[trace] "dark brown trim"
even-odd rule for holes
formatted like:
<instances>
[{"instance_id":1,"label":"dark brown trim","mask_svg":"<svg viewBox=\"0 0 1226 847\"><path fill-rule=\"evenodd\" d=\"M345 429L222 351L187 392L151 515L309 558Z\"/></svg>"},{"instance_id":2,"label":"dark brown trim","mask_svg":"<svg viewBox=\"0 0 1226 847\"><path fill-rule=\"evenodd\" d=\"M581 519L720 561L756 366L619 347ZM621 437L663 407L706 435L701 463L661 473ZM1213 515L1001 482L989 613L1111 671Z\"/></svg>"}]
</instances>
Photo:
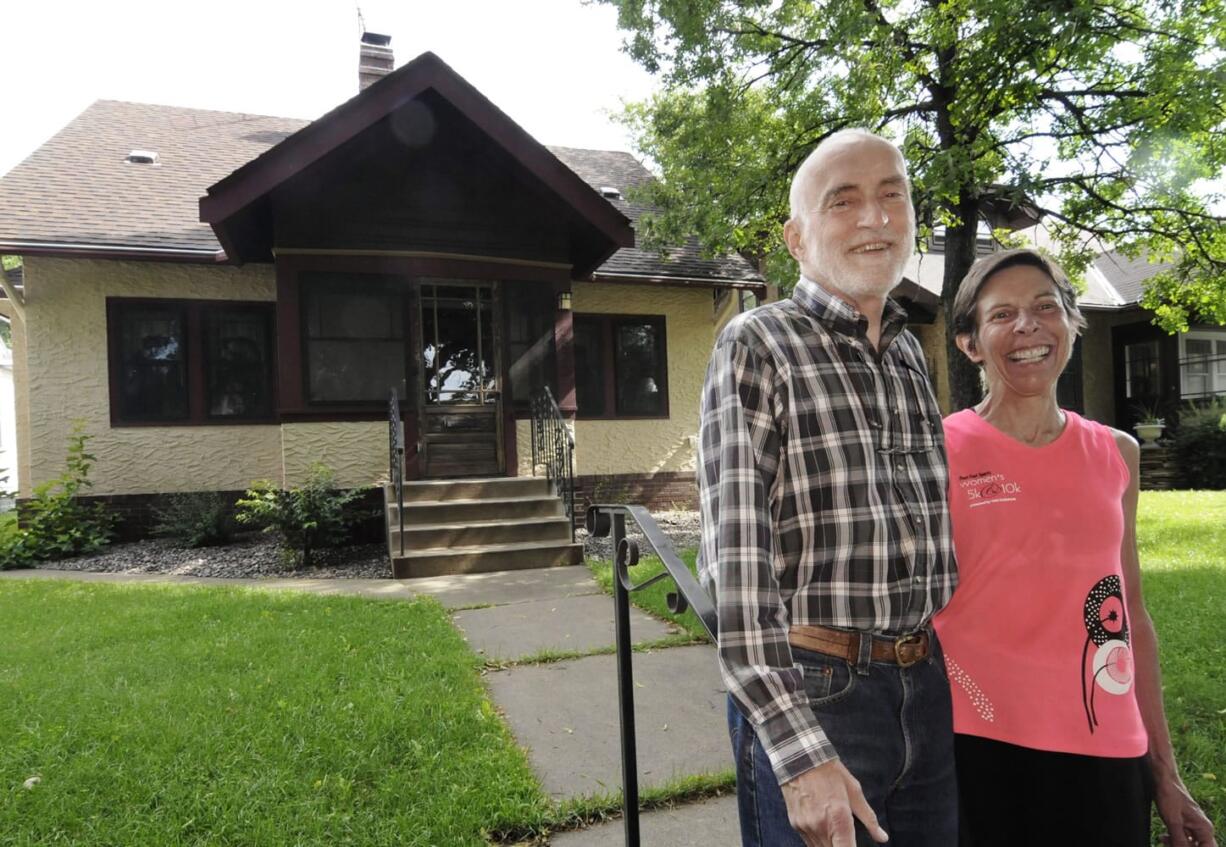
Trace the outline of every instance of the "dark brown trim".
<instances>
[{"instance_id":1,"label":"dark brown trim","mask_svg":"<svg viewBox=\"0 0 1226 847\"><path fill-rule=\"evenodd\" d=\"M109 422L112 428L142 427L271 425L279 422L276 413L278 400L275 304L268 301L179 298L107 297L105 303L108 361ZM123 366L119 325L122 310L149 307L172 309L179 311L184 336L187 414L184 418L161 420L126 420L121 417L122 397L120 388ZM208 411L207 383L209 366L205 349L205 313L223 309L242 310L258 313L265 317L268 336L267 352L274 358L266 375L271 414L265 417L243 418L210 415Z\"/></svg>"},{"instance_id":2,"label":"dark brown trim","mask_svg":"<svg viewBox=\"0 0 1226 847\"><path fill-rule=\"evenodd\" d=\"M558 309L555 313L554 331L556 386L559 409L568 416L573 416L577 408L575 363L574 356L574 314L572 310Z\"/></svg>"},{"instance_id":3,"label":"dark brown trim","mask_svg":"<svg viewBox=\"0 0 1226 847\"><path fill-rule=\"evenodd\" d=\"M589 224L617 246L633 246L634 232L629 219L600 195L433 53L425 52L338 107L208 188L207 195L199 199L200 219L219 228L228 219L428 89L433 89L505 150L548 188L579 213Z\"/></svg>"},{"instance_id":4,"label":"dark brown trim","mask_svg":"<svg viewBox=\"0 0 1226 847\"><path fill-rule=\"evenodd\" d=\"M523 281L569 285L571 276L567 269L556 266L539 266L503 263L480 258L469 260L450 258L385 255L311 254L290 253L277 255L278 279L282 269L292 272L294 276L304 271L348 272L394 275L409 277L440 277L457 280L496 281Z\"/></svg>"}]
</instances>

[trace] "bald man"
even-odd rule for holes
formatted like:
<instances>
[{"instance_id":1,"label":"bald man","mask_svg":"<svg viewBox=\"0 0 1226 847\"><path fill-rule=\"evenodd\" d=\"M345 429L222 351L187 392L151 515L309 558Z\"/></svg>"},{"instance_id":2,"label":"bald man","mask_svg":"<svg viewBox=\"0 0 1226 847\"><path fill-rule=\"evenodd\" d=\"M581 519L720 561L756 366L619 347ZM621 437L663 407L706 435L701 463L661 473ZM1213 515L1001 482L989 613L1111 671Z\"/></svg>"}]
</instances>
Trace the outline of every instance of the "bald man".
<instances>
[{"instance_id":1,"label":"bald man","mask_svg":"<svg viewBox=\"0 0 1226 847\"><path fill-rule=\"evenodd\" d=\"M729 693L729 725L737 768L742 837L746 847L840 847L877 842L944 847L957 844L950 691L930 619L951 597L956 580L946 496L947 474L940 415L919 343L905 328L906 312L890 297L914 248L915 222L904 158L890 142L863 130L844 130L829 137L812 152L794 175L784 238L802 273L790 298L741 314L721 332L710 362L702 399L699 473L703 529L699 573L715 600L719 617L719 661Z\"/></svg>"}]
</instances>

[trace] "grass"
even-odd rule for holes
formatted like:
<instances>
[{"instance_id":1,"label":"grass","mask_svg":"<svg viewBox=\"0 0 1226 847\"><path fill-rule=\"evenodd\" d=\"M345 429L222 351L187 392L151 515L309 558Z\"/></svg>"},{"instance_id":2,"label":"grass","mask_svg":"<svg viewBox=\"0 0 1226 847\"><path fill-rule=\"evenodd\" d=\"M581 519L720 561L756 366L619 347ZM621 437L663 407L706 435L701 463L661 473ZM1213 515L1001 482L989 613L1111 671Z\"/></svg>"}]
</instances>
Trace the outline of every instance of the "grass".
<instances>
[{"instance_id":1,"label":"grass","mask_svg":"<svg viewBox=\"0 0 1226 847\"><path fill-rule=\"evenodd\" d=\"M0 825L4 845L263 845L336 844L483 845L485 831L538 826L556 814L484 693L479 663L434 601L395 602L223 589L6 580L0 589ZM33 775L42 780L30 790L21 786Z\"/></svg>"},{"instance_id":2,"label":"grass","mask_svg":"<svg viewBox=\"0 0 1226 847\"><path fill-rule=\"evenodd\" d=\"M1138 536L1146 604L1158 630L1168 722L1185 783L1213 822L1220 838L1226 828L1226 635L1226 491L1201 492L1142 492L1138 518Z\"/></svg>"},{"instance_id":3,"label":"grass","mask_svg":"<svg viewBox=\"0 0 1226 847\"><path fill-rule=\"evenodd\" d=\"M665 579L630 594L631 602L650 614L673 623L690 635L696 641L709 641L705 630L696 614L691 609L678 616L668 609L667 594L678 591L670 579ZM664 565L657 557L647 556L628 571L635 585L665 571ZM613 576L611 563L607 561L590 561L589 567L598 583L606 592L613 593ZM696 549L678 551L679 557L696 576Z\"/></svg>"},{"instance_id":4,"label":"grass","mask_svg":"<svg viewBox=\"0 0 1226 847\"><path fill-rule=\"evenodd\" d=\"M1172 492L1143 492L1140 497L1138 532L1146 604L1158 630L1168 722L1185 783L1212 820L1219 834L1226 832L1226 667L1223 623L1226 619L1226 491ZM667 579L630 595L633 603L651 614L673 621L699 639L705 635L692 610L679 617L668 611L665 596L674 587ZM658 559L646 558L630 571L635 582L641 582L664 570ZM609 562L594 562L589 565L604 590L612 592L612 571ZM693 571L697 551L690 550L678 554Z\"/></svg>"}]
</instances>

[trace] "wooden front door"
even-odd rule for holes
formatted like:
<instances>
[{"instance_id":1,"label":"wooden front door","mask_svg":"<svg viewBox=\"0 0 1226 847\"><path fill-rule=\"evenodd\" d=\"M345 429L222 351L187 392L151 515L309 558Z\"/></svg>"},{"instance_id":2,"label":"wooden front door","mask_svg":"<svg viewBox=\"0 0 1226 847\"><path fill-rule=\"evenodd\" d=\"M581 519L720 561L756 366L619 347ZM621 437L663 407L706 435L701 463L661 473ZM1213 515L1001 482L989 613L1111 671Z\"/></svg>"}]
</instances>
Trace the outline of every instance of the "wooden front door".
<instances>
[{"instance_id":1,"label":"wooden front door","mask_svg":"<svg viewBox=\"0 0 1226 847\"><path fill-rule=\"evenodd\" d=\"M497 284L427 279L421 282L420 310L422 378L420 382L419 401L422 450L421 463L422 475L427 478L501 475L505 467L501 436L503 395L501 381L500 299Z\"/></svg>"}]
</instances>

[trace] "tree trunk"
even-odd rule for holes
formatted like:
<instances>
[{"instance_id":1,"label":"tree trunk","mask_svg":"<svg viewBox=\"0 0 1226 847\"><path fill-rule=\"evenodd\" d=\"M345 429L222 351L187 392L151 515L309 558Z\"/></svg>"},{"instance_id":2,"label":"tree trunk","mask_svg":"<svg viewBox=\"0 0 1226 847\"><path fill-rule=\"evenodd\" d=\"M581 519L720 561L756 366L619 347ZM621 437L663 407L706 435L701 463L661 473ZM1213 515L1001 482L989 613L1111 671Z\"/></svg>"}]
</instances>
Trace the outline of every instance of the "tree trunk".
<instances>
[{"instance_id":1,"label":"tree trunk","mask_svg":"<svg viewBox=\"0 0 1226 847\"><path fill-rule=\"evenodd\" d=\"M956 346L953 328L953 305L960 283L976 260L978 200L965 190L958 205L958 213L961 223L948 229L946 234L944 275L941 298L946 322L946 346L950 391L951 413L977 404L982 397L979 368L968 360Z\"/></svg>"}]
</instances>

